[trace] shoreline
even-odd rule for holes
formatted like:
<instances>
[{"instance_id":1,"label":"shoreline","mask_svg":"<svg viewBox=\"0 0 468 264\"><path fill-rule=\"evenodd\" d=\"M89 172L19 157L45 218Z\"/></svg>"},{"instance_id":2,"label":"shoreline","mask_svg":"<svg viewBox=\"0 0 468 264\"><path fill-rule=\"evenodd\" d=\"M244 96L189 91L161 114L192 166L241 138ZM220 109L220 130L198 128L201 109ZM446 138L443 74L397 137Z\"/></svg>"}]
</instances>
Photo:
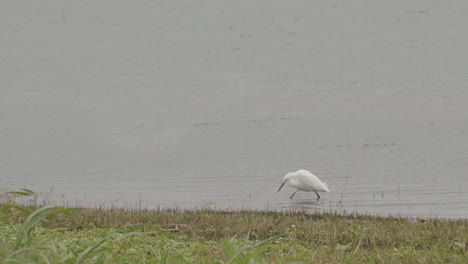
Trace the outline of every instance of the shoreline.
<instances>
[{"instance_id":1,"label":"shoreline","mask_svg":"<svg viewBox=\"0 0 468 264\"><path fill-rule=\"evenodd\" d=\"M454 263L465 263L468 257L466 245L468 241L468 223L467 219L449 220L422 218L415 221L400 217L382 217L354 214L345 215L331 214L306 214L298 212L236 211L216 211L205 209L194 211L182 210L140 210L91 208L48 208L58 216L51 218L45 217L38 226L34 241L41 241L41 245L46 247L41 252L53 260L50 248L62 247L64 252L72 249L80 253L104 237L109 237L101 246L110 250L93 255L109 258L110 263L144 263L163 262L162 256L166 256L166 263L213 263L220 260L226 263L233 257L235 263L246 263L251 260L255 263L297 262L310 263L372 262L431 263L437 262ZM12 236L26 218L26 213L11 209L6 209L9 205L1 204L2 218L7 220L12 226L1 225L2 233ZM28 207L31 212L38 207ZM121 228L130 228L122 233Z\"/></svg>"}]
</instances>

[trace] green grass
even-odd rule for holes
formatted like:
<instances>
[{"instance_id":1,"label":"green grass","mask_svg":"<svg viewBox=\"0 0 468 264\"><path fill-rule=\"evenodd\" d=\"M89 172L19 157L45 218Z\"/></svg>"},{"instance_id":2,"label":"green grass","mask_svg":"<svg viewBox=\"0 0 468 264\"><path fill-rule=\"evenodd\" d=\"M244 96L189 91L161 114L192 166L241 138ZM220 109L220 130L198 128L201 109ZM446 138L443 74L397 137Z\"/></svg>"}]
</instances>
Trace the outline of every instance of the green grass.
<instances>
[{"instance_id":1,"label":"green grass","mask_svg":"<svg viewBox=\"0 0 468 264\"><path fill-rule=\"evenodd\" d=\"M260 212L252 211L224 212L207 210L189 211L169 210L165 211L110 209L87 209L23 208L2 204L0 208L3 222L0 226L0 262L9 263L281 263L468 263L468 222L464 220L453 220L427 219L415 221L403 218L348 215Z\"/></svg>"}]
</instances>

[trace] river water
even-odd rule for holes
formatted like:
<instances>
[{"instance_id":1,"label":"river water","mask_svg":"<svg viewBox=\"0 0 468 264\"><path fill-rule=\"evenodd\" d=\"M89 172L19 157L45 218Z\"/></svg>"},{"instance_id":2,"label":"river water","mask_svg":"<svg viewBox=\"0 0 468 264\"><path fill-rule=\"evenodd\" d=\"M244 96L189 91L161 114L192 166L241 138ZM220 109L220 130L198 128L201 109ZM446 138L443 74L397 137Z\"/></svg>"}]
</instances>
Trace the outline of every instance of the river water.
<instances>
[{"instance_id":1,"label":"river water","mask_svg":"<svg viewBox=\"0 0 468 264\"><path fill-rule=\"evenodd\" d=\"M468 1L367 0L355 1L171 1L30 1L4 0L0 4L0 187L11 189L25 187L43 193L53 202L70 205L95 206L123 206L155 208L213 208L221 210L251 209L356 212L368 214L468 218ZM276 193L285 173L306 168L328 183L330 190L317 202L313 193L299 193L290 201L291 187Z\"/></svg>"}]
</instances>

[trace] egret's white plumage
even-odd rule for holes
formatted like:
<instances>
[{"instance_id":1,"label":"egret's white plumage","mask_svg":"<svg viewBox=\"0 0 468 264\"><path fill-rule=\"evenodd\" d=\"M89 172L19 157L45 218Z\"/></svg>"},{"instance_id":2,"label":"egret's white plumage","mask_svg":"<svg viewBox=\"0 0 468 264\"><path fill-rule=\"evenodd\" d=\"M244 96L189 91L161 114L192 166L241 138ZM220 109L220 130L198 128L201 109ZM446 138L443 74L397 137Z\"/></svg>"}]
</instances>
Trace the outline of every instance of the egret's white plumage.
<instances>
[{"instance_id":1,"label":"egret's white plumage","mask_svg":"<svg viewBox=\"0 0 468 264\"><path fill-rule=\"evenodd\" d=\"M285 184L291 187L297 189L290 198L291 200L296 193L298 190L308 192L314 191L317 196L319 200L321 198L317 192L329 192L329 190L326 183L323 182L317 177L310 172L306 170L297 170L299 171L289 173L284 176L283 182L278 191L278 193Z\"/></svg>"}]
</instances>

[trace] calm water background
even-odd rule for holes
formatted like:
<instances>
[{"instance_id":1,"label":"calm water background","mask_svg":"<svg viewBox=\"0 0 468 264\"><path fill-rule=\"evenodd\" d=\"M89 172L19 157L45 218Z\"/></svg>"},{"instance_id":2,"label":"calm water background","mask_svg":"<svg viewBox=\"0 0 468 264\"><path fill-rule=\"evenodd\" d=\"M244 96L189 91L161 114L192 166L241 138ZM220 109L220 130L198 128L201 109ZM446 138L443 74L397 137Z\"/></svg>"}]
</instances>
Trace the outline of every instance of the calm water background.
<instances>
[{"instance_id":1,"label":"calm water background","mask_svg":"<svg viewBox=\"0 0 468 264\"><path fill-rule=\"evenodd\" d=\"M2 187L14 188L25 187L44 192L52 189L51 200L71 204L194 208L291 210L334 210L385 215L468 217L468 1L453 1L232 1L31 1L5 0L0 3L0 180ZM301 168L308 169L328 183L332 192L316 203L314 194L300 193L295 201L289 200L292 188L276 193L284 174Z\"/></svg>"}]
</instances>

